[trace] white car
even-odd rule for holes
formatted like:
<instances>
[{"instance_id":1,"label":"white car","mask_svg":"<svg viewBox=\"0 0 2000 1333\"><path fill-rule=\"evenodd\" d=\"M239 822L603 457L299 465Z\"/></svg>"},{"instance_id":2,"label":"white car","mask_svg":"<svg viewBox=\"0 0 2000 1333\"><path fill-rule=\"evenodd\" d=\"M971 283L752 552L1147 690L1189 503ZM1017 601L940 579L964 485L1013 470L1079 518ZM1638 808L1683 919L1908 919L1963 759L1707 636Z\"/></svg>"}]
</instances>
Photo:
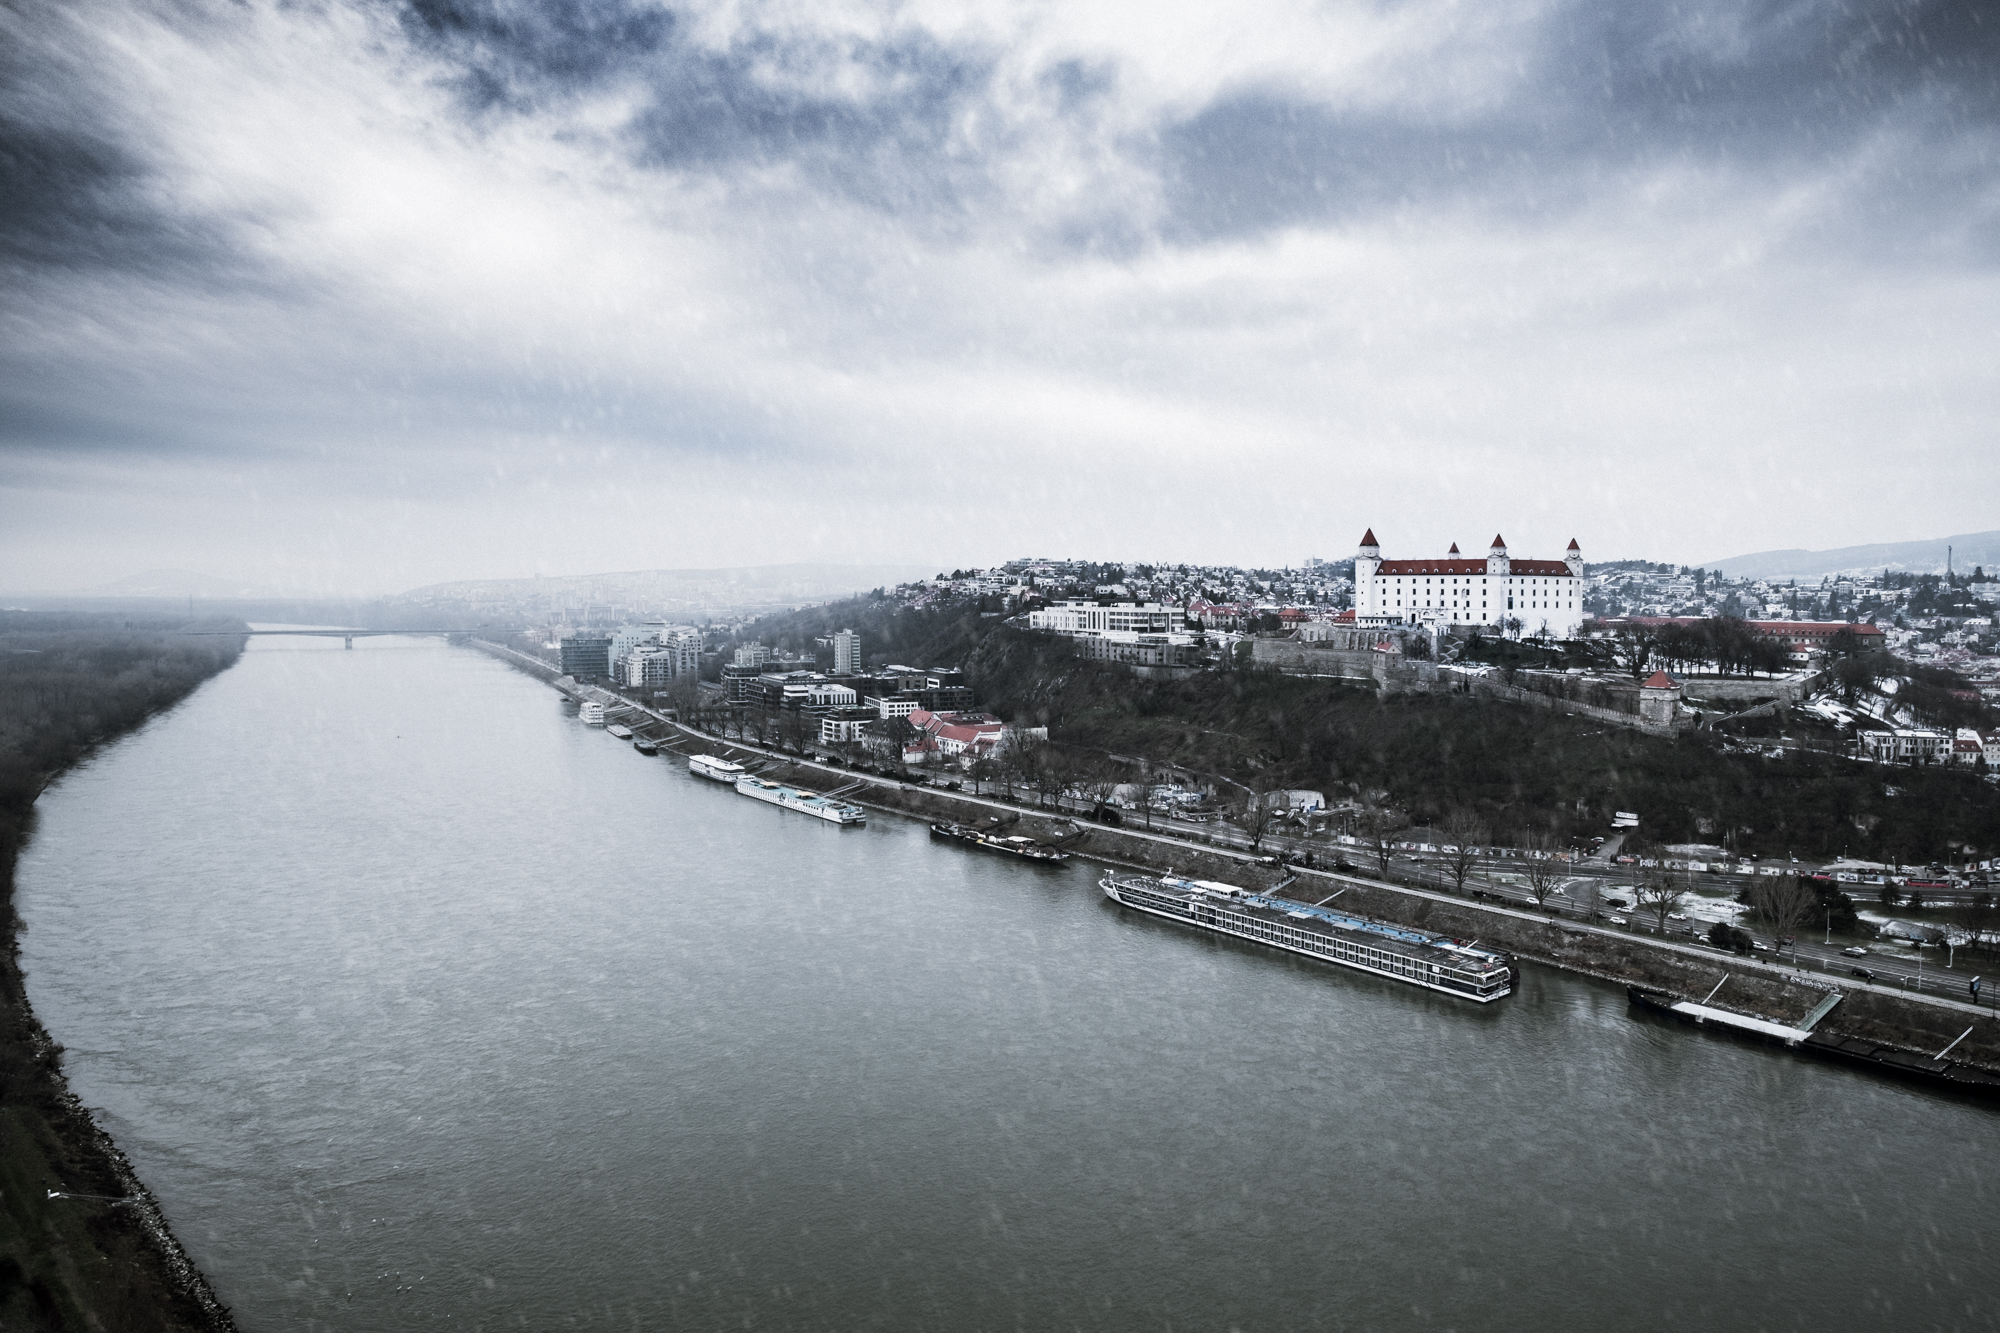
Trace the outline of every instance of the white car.
<instances>
[{"instance_id":1,"label":"white car","mask_svg":"<svg viewBox=\"0 0 2000 1333\"><path fill-rule=\"evenodd\" d=\"M1866 956L1870 951L1864 947L1855 946L1844 949L1840 951L1843 956L1856 957Z\"/></svg>"}]
</instances>

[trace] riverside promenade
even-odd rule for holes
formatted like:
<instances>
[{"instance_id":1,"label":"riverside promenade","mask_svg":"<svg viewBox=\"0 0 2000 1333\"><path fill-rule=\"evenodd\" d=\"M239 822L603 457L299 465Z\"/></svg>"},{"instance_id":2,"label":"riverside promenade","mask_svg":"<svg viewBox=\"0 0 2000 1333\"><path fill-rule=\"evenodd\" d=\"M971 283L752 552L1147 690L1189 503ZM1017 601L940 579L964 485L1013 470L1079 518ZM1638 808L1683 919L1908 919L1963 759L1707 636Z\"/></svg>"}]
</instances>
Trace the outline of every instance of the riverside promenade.
<instances>
[{"instance_id":1,"label":"riverside promenade","mask_svg":"<svg viewBox=\"0 0 2000 1333\"><path fill-rule=\"evenodd\" d=\"M1327 887L1302 896L1309 901L1343 888L1343 905L1376 917L1507 948L1523 959L1605 980L1687 993L1708 990L1727 977L1726 993L1737 1005L1783 1021L1798 1020L1836 989L1844 998L1820 1029L1930 1054L1973 1026L1953 1055L2000 1070L2000 1020L1992 1010L1943 996L1918 994L1690 943L1681 943L1588 922L1551 918L1533 911L1354 873L1289 865L1273 874L1268 858L1245 848L1191 839L1167 832L1079 824L1067 814L994 796L945 791L884 775L861 773L744 740L732 740L692 727L609 690L569 682L551 664L505 645L474 639L472 645L533 673L577 700L592 700L643 715L678 738L784 765L821 788L840 786L842 799L915 818L963 818L968 812L1066 823L1087 830L1087 857L1132 868L1264 881L1292 874Z\"/></svg>"}]
</instances>

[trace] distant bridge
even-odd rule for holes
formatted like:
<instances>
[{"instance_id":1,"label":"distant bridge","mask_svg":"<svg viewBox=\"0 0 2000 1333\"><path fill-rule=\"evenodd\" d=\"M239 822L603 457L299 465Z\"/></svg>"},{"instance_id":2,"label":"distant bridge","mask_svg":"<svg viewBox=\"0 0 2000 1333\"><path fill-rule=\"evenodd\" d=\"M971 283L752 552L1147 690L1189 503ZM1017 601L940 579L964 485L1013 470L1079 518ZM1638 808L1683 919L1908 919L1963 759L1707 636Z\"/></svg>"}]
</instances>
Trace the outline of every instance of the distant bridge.
<instances>
[{"instance_id":1,"label":"distant bridge","mask_svg":"<svg viewBox=\"0 0 2000 1333\"><path fill-rule=\"evenodd\" d=\"M269 635L283 635L317 637L340 637L344 639L346 649L352 649L354 638L390 635L444 635L448 637L470 638L472 631L445 629L283 629L279 630L216 631L193 631L185 633L195 636L218 636L239 637Z\"/></svg>"}]
</instances>

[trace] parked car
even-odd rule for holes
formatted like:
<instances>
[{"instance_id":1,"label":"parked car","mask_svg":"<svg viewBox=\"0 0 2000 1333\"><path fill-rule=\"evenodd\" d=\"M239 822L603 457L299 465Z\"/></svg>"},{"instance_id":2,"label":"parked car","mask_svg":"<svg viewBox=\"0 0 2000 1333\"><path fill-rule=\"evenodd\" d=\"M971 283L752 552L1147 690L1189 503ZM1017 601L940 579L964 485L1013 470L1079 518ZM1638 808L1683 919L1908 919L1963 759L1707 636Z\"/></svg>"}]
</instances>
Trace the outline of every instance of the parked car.
<instances>
[{"instance_id":1,"label":"parked car","mask_svg":"<svg viewBox=\"0 0 2000 1333\"><path fill-rule=\"evenodd\" d=\"M1866 956L1870 951L1864 947L1858 946L1851 946L1840 951L1842 955L1852 957L1859 957Z\"/></svg>"}]
</instances>

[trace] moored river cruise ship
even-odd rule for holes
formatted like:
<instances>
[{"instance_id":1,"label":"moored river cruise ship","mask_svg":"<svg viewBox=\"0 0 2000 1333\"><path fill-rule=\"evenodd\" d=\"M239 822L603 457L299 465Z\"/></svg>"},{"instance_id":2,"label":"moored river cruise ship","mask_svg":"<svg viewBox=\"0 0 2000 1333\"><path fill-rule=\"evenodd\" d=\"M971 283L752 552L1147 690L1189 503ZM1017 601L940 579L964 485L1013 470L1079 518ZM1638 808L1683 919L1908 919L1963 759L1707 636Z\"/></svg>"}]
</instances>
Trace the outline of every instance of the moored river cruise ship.
<instances>
[{"instance_id":1,"label":"moored river cruise ship","mask_svg":"<svg viewBox=\"0 0 2000 1333\"><path fill-rule=\"evenodd\" d=\"M733 784L747 772L742 765L712 755L702 754L690 757L688 767L690 772L698 776Z\"/></svg>"},{"instance_id":2,"label":"moored river cruise ship","mask_svg":"<svg viewBox=\"0 0 2000 1333\"><path fill-rule=\"evenodd\" d=\"M762 778L747 775L737 780L735 786L739 794L841 825L857 825L866 822L866 812L861 808L809 790L788 786Z\"/></svg>"},{"instance_id":3,"label":"moored river cruise ship","mask_svg":"<svg viewBox=\"0 0 2000 1333\"><path fill-rule=\"evenodd\" d=\"M1412 928L1209 881L1110 873L1099 882L1104 894L1115 902L1181 923L1250 940L1481 1003L1490 1003L1511 993L1514 961L1510 955Z\"/></svg>"}]
</instances>

